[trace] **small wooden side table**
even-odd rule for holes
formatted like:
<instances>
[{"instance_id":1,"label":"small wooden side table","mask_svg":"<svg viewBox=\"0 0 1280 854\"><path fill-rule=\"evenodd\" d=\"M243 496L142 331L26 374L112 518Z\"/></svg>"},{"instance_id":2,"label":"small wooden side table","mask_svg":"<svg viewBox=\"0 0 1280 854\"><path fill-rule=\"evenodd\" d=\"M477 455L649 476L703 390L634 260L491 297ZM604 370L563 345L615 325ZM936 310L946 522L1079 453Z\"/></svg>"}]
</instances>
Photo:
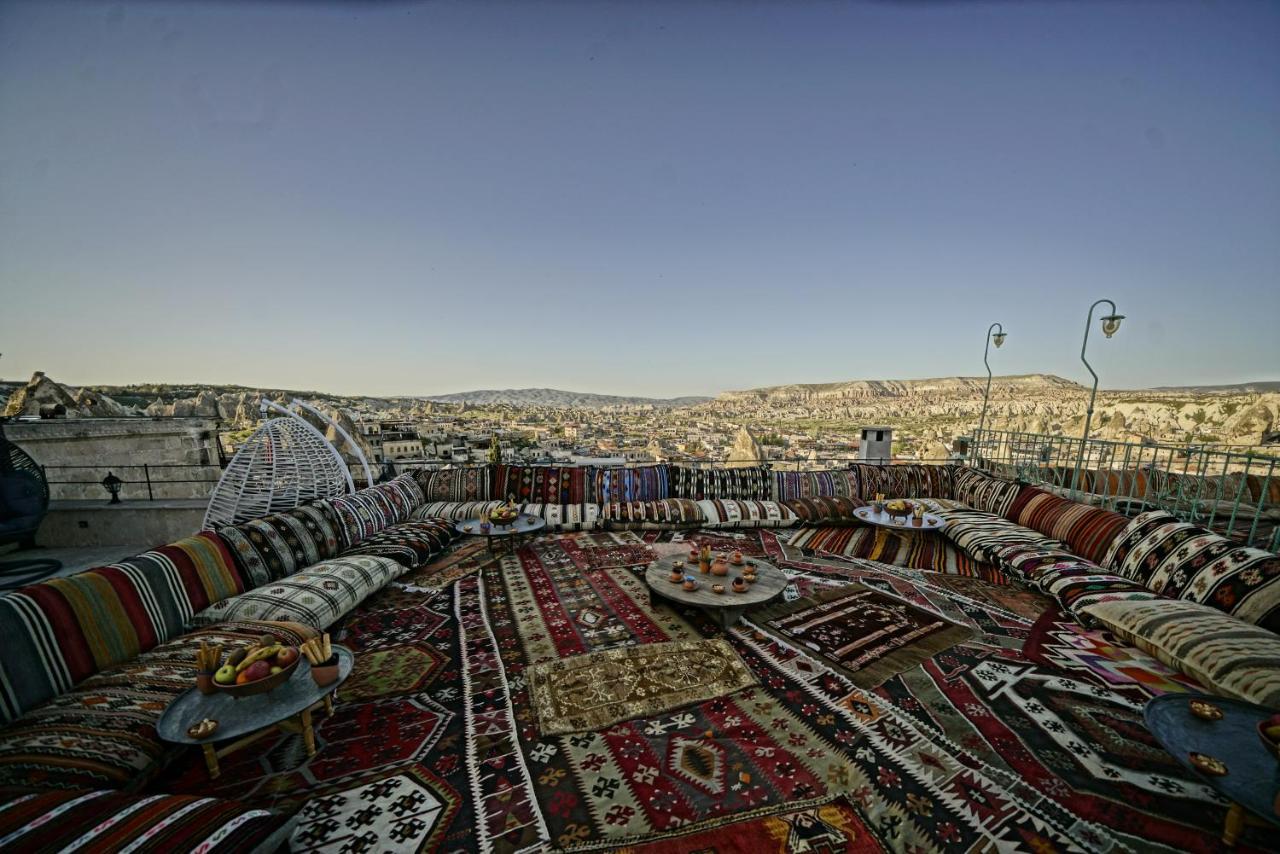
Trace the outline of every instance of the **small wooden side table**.
<instances>
[{"instance_id":1,"label":"small wooden side table","mask_svg":"<svg viewBox=\"0 0 1280 854\"><path fill-rule=\"evenodd\" d=\"M319 687L311 676L309 663L304 657L287 682L266 693L240 698L221 692L208 695L202 694L194 687L174 700L161 716L156 728L161 739L172 743L198 745L202 748L211 779L220 776L219 759L275 730L301 734L309 757L316 753L312 713L322 707L328 716L333 714L333 701L338 688L353 671L355 654L344 647L334 645L333 650L339 660L339 677L328 686ZM205 717L219 722L218 728L206 739L194 739L186 731Z\"/></svg>"},{"instance_id":2,"label":"small wooden side table","mask_svg":"<svg viewBox=\"0 0 1280 854\"><path fill-rule=\"evenodd\" d=\"M748 558L756 564L757 581L740 594L731 589L732 578L743 575L745 566L731 566L727 576L701 574L696 564L684 566L684 573L694 578L699 586L693 591L685 591L680 584L672 583L669 578L674 562L680 558L676 556L663 558L649 565L644 578L650 590L650 604L655 605L654 596L672 601L701 608L723 629L727 629L735 623L748 608L766 603L779 595L788 584L787 576L779 568L759 559ZM712 591L712 584L724 584L725 592L718 595Z\"/></svg>"}]
</instances>

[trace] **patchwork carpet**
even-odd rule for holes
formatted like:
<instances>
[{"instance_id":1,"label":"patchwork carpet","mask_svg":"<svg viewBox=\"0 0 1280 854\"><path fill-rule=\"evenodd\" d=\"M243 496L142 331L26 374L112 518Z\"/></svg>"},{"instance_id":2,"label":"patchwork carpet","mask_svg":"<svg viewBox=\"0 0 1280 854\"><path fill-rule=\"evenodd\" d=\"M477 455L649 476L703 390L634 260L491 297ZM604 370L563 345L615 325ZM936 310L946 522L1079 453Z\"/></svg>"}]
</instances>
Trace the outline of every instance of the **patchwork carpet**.
<instances>
[{"instance_id":1,"label":"patchwork carpet","mask_svg":"<svg viewBox=\"0 0 1280 854\"><path fill-rule=\"evenodd\" d=\"M853 581L931 610L974 631L973 637L869 689L859 688L821 660L744 624L723 635L700 613L649 607L644 583L632 566L579 566L586 549L613 547L582 535L544 536L501 558L486 553L449 564L454 580L435 588L445 561L404 577L363 602L335 632L357 655L356 671L341 692L333 715L316 719L317 755L308 758L298 735L272 734L223 758L221 777L210 781L199 752L184 752L147 791L226 796L299 816L291 847L295 851L580 851L629 847L644 851L880 850L922 852L1215 850L1226 806L1156 746L1140 721L1147 685L1110 685L1089 668L1028 659L1023 650L1033 624L1009 611L929 583L932 573L847 559L776 560L792 580L791 596L806 597ZM529 685L530 668L574 655L722 636L758 683L731 694L573 734L541 733ZM778 541L750 531L756 546L771 554ZM1266 839L1250 829L1241 850Z\"/></svg>"},{"instance_id":2,"label":"patchwork carpet","mask_svg":"<svg viewBox=\"0 0 1280 854\"><path fill-rule=\"evenodd\" d=\"M657 715L694 703L729 694L756 683L755 678L724 639L707 639L621 647L535 664L527 671L531 697L542 736L596 730L624 720Z\"/></svg>"},{"instance_id":3,"label":"patchwork carpet","mask_svg":"<svg viewBox=\"0 0 1280 854\"><path fill-rule=\"evenodd\" d=\"M931 611L856 583L822 590L804 598L752 612L750 619L766 633L816 654L855 685L864 688L877 686L890 677L974 635L974 629L950 621Z\"/></svg>"}]
</instances>

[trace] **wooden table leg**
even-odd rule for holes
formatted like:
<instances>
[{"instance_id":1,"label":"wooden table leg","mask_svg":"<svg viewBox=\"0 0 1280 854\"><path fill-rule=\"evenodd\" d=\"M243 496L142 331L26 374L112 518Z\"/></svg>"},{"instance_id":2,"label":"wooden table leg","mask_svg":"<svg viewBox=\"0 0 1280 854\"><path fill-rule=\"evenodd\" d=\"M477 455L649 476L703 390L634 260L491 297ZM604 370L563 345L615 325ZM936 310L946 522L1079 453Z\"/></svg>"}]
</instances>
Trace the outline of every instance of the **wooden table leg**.
<instances>
[{"instance_id":1,"label":"wooden table leg","mask_svg":"<svg viewBox=\"0 0 1280 854\"><path fill-rule=\"evenodd\" d=\"M1246 820L1245 810L1238 804L1233 803L1226 816L1222 840L1226 847L1234 847L1245 826Z\"/></svg>"},{"instance_id":2,"label":"wooden table leg","mask_svg":"<svg viewBox=\"0 0 1280 854\"><path fill-rule=\"evenodd\" d=\"M308 757L313 757L316 753L313 724L311 710L309 707L301 712L301 720L304 742Z\"/></svg>"},{"instance_id":3,"label":"wooden table leg","mask_svg":"<svg viewBox=\"0 0 1280 854\"><path fill-rule=\"evenodd\" d=\"M330 693L325 696L323 701L327 717L332 717L334 710L334 705L333 700L334 694Z\"/></svg>"},{"instance_id":4,"label":"wooden table leg","mask_svg":"<svg viewBox=\"0 0 1280 854\"><path fill-rule=\"evenodd\" d=\"M220 774L220 770L218 762L218 757L214 747L211 743L205 743L202 746L210 778L217 778Z\"/></svg>"}]
</instances>

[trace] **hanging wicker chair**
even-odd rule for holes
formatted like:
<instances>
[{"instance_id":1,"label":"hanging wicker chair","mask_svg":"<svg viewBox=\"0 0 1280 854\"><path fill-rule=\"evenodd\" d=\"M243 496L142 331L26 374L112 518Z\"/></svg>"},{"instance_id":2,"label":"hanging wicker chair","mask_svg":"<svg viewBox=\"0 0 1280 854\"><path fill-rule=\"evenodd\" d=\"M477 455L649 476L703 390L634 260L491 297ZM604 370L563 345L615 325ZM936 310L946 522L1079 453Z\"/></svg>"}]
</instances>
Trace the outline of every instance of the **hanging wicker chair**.
<instances>
[{"instance_id":1,"label":"hanging wicker chair","mask_svg":"<svg viewBox=\"0 0 1280 854\"><path fill-rule=\"evenodd\" d=\"M47 482L39 465L27 454L3 435L3 419L0 419L0 545L18 544L20 548L32 548L39 525L48 511L49 493ZM0 562L0 589L7 589L35 581L62 568L59 561L47 559L23 559Z\"/></svg>"},{"instance_id":2,"label":"hanging wicker chair","mask_svg":"<svg viewBox=\"0 0 1280 854\"><path fill-rule=\"evenodd\" d=\"M338 452L318 430L297 416L278 407L286 416L265 421L235 453L213 491L203 524L204 530L235 524L296 507L307 501L336 497L354 491L350 472Z\"/></svg>"}]
</instances>

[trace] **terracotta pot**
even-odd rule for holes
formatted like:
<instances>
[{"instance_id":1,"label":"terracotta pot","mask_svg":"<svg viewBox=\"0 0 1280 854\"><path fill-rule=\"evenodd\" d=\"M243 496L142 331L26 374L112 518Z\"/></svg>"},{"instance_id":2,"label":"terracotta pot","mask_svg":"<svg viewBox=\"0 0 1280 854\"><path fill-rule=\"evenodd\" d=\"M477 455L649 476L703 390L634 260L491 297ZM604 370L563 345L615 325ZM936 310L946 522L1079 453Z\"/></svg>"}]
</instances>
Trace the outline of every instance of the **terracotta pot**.
<instances>
[{"instance_id":1,"label":"terracotta pot","mask_svg":"<svg viewBox=\"0 0 1280 854\"><path fill-rule=\"evenodd\" d=\"M725 576L728 574L729 570L727 562L721 557L716 560L711 566L711 574L718 576Z\"/></svg>"},{"instance_id":2,"label":"terracotta pot","mask_svg":"<svg viewBox=\"0 0 1280 854\"><path fill-rule=\"evenodd\" d=\"M696 582L691 579L686 579L682 586L685 591L691 591L695 590L697 586Z\"/></svg>"},{"instance_id":3,"label":"terracotta pot","mask_svg":"<svg viewBox=\"0 0 1280 854\"><path fill-rule=\"evenodd\" d=\"M318 686L323 687L327 686L336 681L339 675L339 670L337 661L335 656L331 663L327 663L320 665L311 666L311 674L313 679Z\"/></svg>"},{"instance_id":4,"label":"terracotta pot","mask_svg":"<svg viewBox=\"0 0 1280 854\"><path fill-rule=\"evenodd\" d=\"M731 562L735 565L742 565L743 561L743 554L739 551L734 551L731 557Z\"/></svg>"},{"instance_id":5,"label":"terracotta pot","mask_svg":"<svg viewBox=\"0 0 1280 854\"><path fill-rule=\"evenodd\" d=\"M673 570L669 576L669 581L676 584L684 582L684 573L678 570Z\"/></svg>"},{"instance_id":6,"label":"terracotta pot","mask_svg":"<svg viewBox=\"0 0 1280 854\"><path fill-rule=\"evenodd\" d=\"M198 672L196 679L197 688L201 694L208 695L214 694L216 690L214 679L214 674L211 672Z\"/></svg>"},{"instance_id":7,"label":"terracotta pot","mask_svg":"<svg viewBox=\"0 0 1280 854\"><path fill-rule=\"evenodd\" d=\"M711 563L700 559L698 563L699 571L704 574L708 573L711 569Z\"/></svg>"},{"instance_id":8,"label":"terracotta pot","mask_svg":"<svg viewBox=\"0 0 1280 854\"><path fill-rule=\"evenodd\" d=\"M737 578L733 581L732 586L734 591L739 593L744 592L748 589L749 585L743 578Z\"/></svg>"}]
</instances>

